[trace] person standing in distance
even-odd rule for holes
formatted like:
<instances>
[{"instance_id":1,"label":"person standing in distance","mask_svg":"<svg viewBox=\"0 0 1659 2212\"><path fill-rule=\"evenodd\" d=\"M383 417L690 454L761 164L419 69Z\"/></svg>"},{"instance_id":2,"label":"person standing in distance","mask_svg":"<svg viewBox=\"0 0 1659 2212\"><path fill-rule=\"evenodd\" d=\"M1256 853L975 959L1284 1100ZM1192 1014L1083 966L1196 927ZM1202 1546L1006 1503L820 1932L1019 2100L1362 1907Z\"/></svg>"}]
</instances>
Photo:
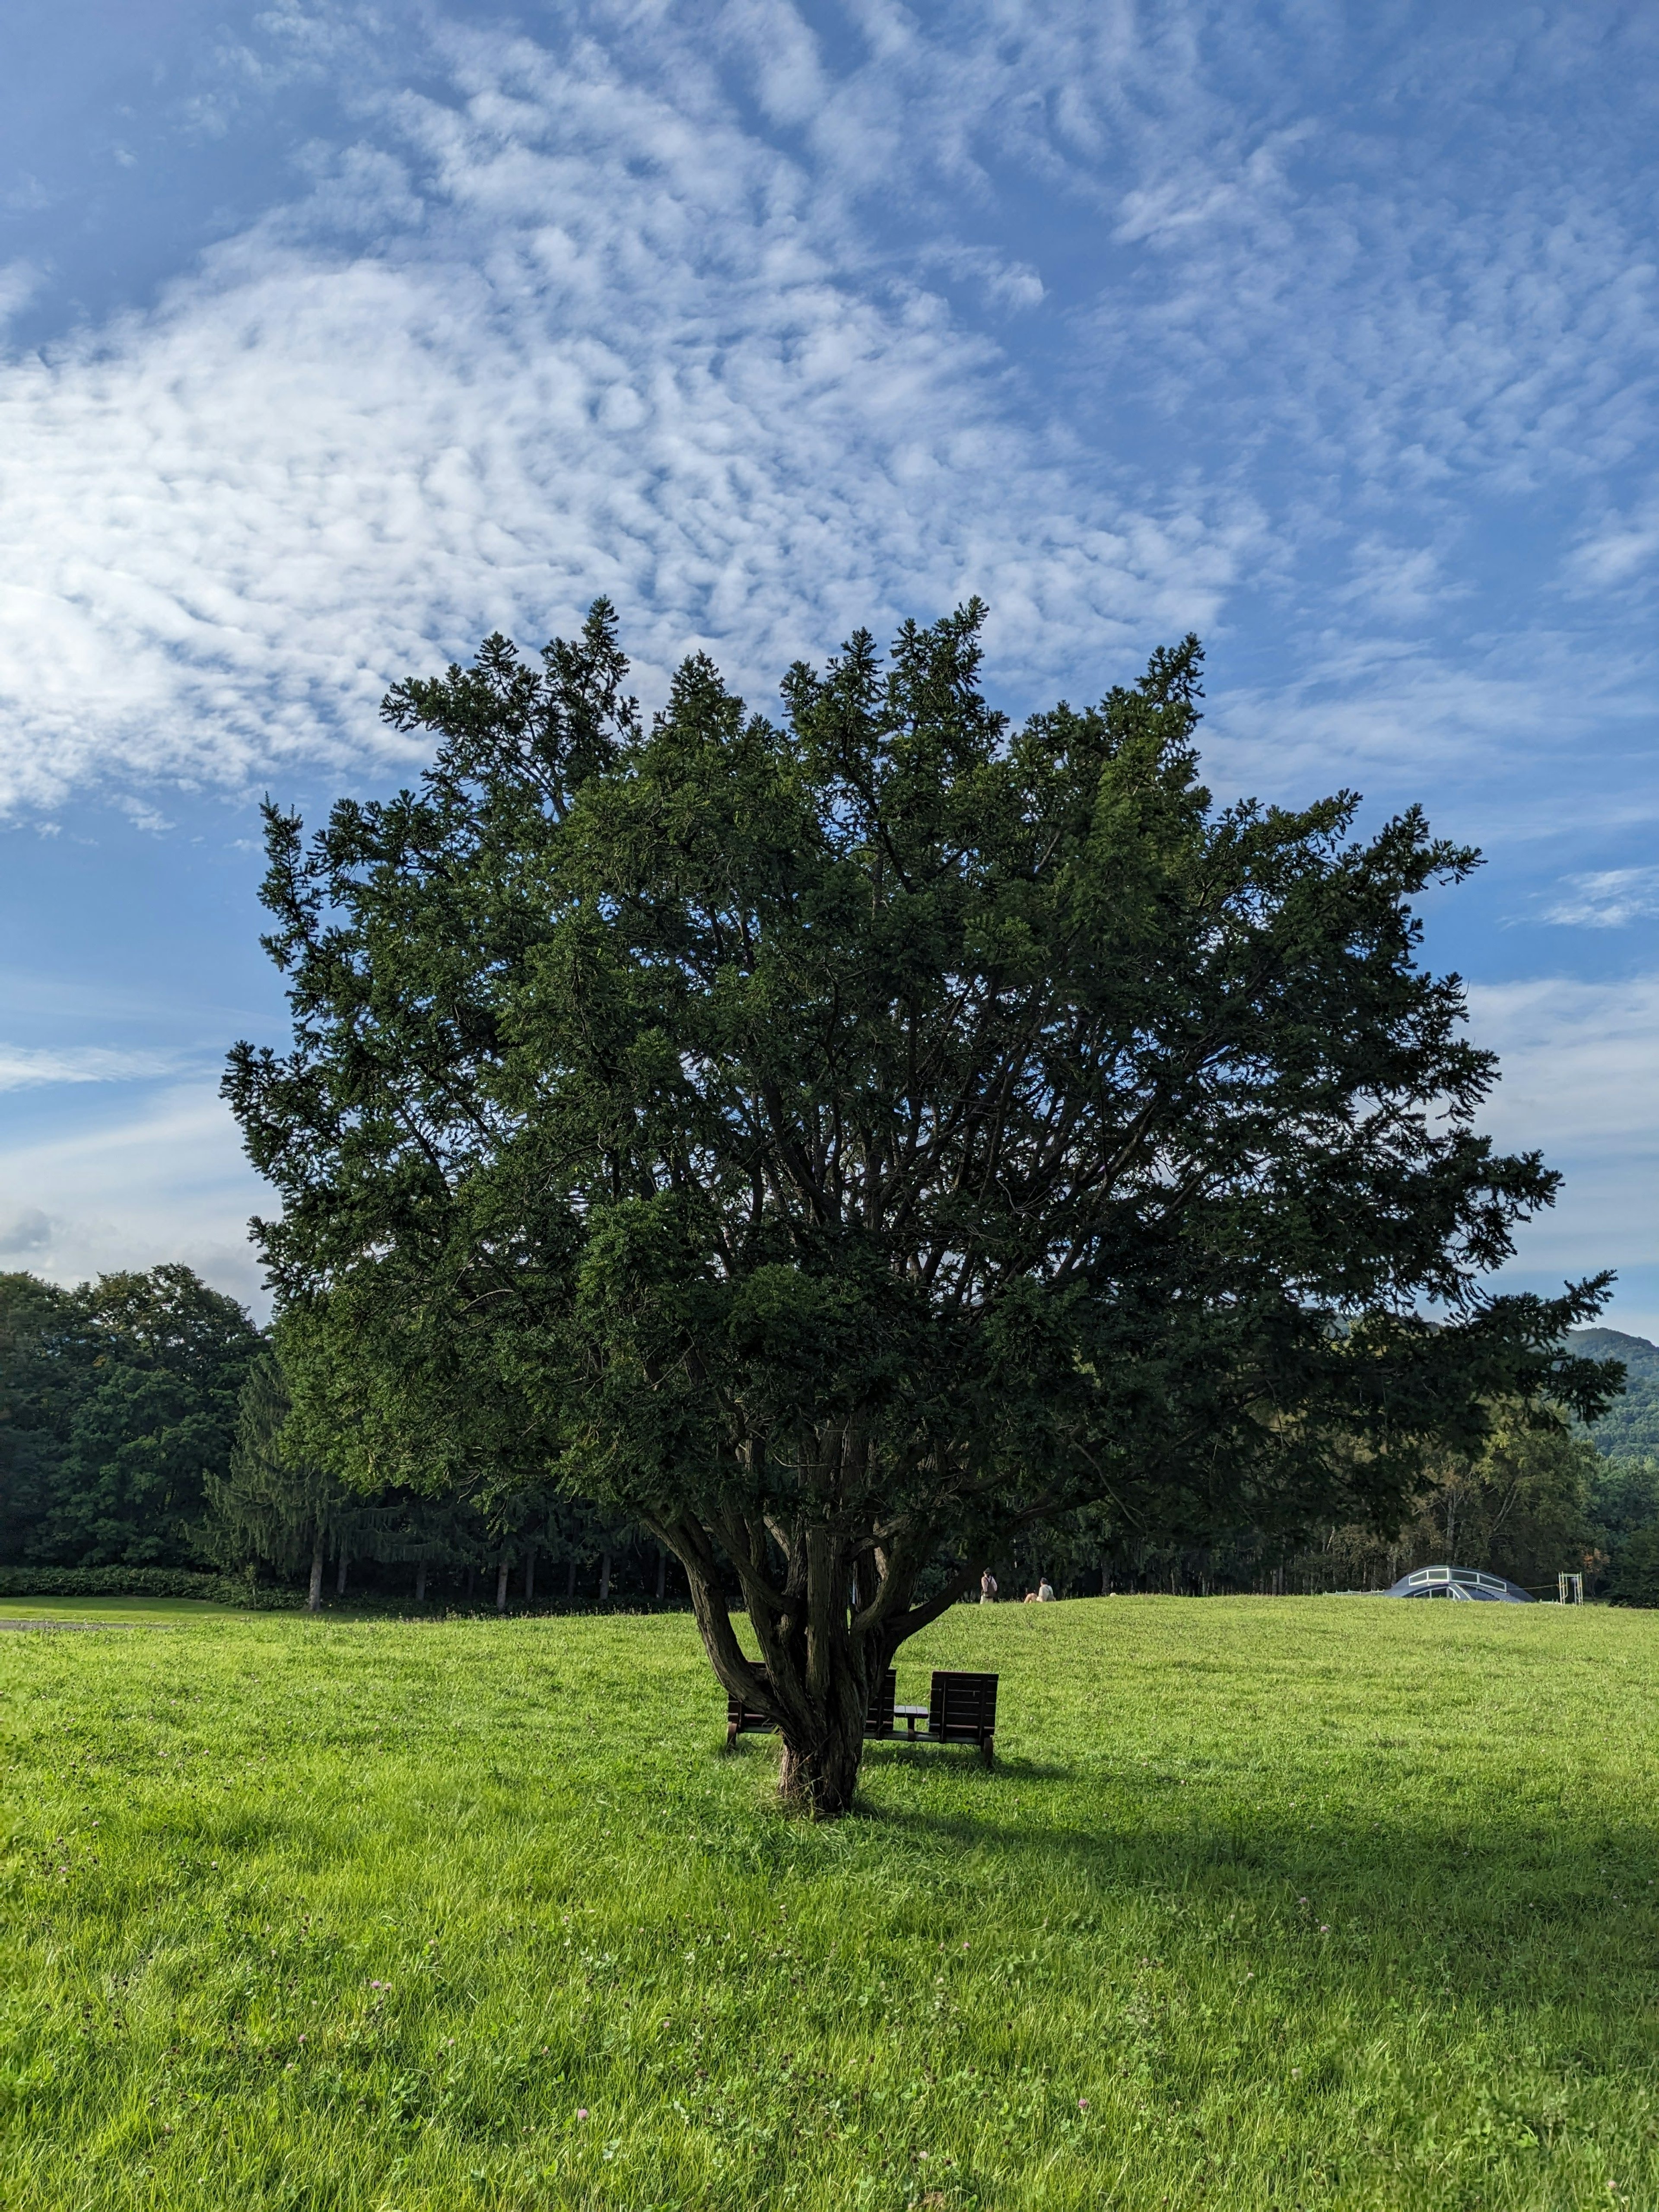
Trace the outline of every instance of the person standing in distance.
<instances>
[{"instance_id":1,"label":"person standing in distance","mask_svg":"<svg viewBox=\"0 0 1659 2212\"><path fill-rule=\"evenodd\" d=\"M988 1566L981 1573L980 1602L983 1605L994 1601L998 1590L997 1582Z\"/></svg>"}]
</instances>

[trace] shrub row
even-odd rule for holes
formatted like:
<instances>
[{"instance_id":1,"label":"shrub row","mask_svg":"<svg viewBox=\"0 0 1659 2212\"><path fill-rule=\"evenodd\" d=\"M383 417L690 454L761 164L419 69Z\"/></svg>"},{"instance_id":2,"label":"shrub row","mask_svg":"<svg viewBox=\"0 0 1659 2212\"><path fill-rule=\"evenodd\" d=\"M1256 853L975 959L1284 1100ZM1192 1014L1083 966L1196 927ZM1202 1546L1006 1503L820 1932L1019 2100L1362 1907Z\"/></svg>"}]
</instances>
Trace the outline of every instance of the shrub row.
<instances>
[{"instance_id":1,"label":"shrub row","mask_svg":"<svg viewBox=\"0 0 1659 2212\"><path fill-rule=\"evenodd\" d=\"M222 1604L263 1608L288 1608L303 1601L297 1592L254 1584L246 1578L173 1569L112 1565L76 1568L0 1566L0 1597L64 1596L141 1596L198 1599Z\"/></svg>"}]
</instances>

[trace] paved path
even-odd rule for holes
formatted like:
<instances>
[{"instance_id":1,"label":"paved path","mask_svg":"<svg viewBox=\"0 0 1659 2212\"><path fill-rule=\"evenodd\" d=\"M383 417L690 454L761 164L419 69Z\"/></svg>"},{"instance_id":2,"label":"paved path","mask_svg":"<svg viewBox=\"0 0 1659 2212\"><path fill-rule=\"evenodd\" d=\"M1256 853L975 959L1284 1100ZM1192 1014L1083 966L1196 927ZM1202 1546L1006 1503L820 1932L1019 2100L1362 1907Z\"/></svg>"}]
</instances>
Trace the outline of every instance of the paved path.
<instances>
[{"instance_id":1,"label":"paved path","mask_svg":"<svg viewBox=\"0 0 1659 2212\"><path fill-rule=\"evenodd\" d=\"M75 1620L64 1619L31 1619L0 1617L0 1629L24 1630L64 1629L84 1630L97 1630L124 1625L117 1622Z\"/></svg>"}]
</instances>

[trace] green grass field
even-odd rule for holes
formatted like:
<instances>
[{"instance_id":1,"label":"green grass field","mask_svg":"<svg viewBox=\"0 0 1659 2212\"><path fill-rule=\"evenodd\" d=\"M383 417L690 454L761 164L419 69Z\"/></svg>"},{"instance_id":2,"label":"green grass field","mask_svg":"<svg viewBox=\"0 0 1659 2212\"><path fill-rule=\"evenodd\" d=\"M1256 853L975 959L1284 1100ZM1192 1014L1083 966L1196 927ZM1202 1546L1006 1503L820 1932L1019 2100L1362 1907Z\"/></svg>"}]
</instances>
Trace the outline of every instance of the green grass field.
<instances>
[{"instance_id":1,"label":"green grass field","mask_svg":"<svg viewBox=\"0 0 1659 2212\"><path fill-rule=\"evenodd\" d=\"M903 1656L900 1696L923 1693L927 1664L990 1665L1002 1673L999 1770L966 1753L872 1748L860 1818L819 1830L773 1809L771 1739L722 1756L721 1701L683 1617L353 1625L270 1615L98 1635L0 1637L4 1773L0 1874L0 2208L629 2209L1076 2207L1562 2207L1659 2204L1658 1618L1637 1613L1334 1601L1122 1600L956 1612Z\"/></svg>"}]
</instances>

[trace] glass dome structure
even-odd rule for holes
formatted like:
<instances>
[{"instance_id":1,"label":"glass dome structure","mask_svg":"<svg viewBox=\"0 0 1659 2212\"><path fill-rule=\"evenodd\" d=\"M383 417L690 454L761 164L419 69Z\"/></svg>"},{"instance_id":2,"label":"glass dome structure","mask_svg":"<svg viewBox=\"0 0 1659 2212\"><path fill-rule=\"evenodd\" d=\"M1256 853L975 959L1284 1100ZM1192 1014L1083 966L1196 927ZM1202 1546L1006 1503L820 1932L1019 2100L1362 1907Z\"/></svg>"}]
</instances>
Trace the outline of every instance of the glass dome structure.
<instances>
[{"instance_id":1,"label":"glass dome structure","mask_svg":"<svg viewBox=\"0 0 1659 2212\"><path fill-rule=\"evenodd\" d=\"M1429 1565L1414 1570L1396 1582L1386 1594L1391 1597L1526 1603L1534 1601L1528 1591L1501 1577L1479 1571L1448 1565Z\"/></svg>"}]
</instances>

